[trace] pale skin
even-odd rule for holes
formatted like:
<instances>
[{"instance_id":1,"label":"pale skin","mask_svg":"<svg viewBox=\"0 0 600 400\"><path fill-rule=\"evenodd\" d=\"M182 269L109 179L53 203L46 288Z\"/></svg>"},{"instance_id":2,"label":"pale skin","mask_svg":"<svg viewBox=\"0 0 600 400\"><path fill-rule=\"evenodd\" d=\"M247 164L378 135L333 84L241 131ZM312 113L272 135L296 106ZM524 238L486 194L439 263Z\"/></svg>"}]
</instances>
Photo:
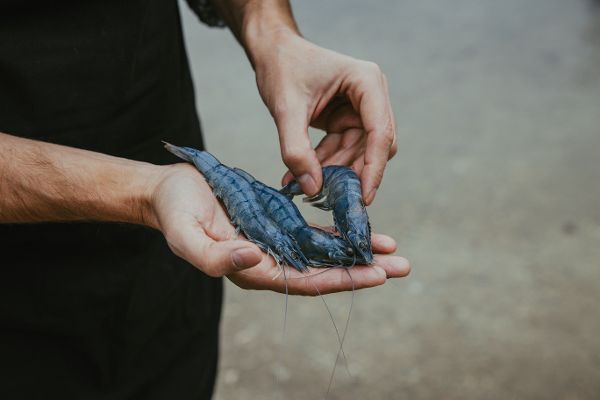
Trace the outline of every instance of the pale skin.
<instances>
[{"instance_id":1,"label":"pale skin","mask_svg":"<svg viewBox=\"0 0 600 400\"><path fill-rule=\"evenodd\" d=\"M286 290L283 273L276 277L278 270L274 260L251 243L234 235L235 231L220 203L216 200L202 175L189 164L159 166L68 147L25 139L0 132L0 223L25 223L59 221L107 221L140 224L161 231L173 252L210 276L226 276L235 284L246 289L266 289L281 292ZM284 176L284 181L298 176L305 193L317 193L321 185L321 165L334 164L351 165L360 174L367 204L373 201L387 161L396 151L394 126L383 75L371 64L332 52L310 43L299 36L286 1L260 1L216 1L217 7L246 51L256 72L258 88L277 125L283 158L290 171ZM393 255L397 243L387 235L373 234L375 265L351 268L352 283L344 270L336 269L307 278L290 269L286 275L288 292L294 294L313 295L382 285L389 278L402 277L410 272L406 259ZM323 129L328 133L316 149L312 149L306 132L309 124ZM322 270L311 270L311 275Z\"/></svg>"}]
</instances>

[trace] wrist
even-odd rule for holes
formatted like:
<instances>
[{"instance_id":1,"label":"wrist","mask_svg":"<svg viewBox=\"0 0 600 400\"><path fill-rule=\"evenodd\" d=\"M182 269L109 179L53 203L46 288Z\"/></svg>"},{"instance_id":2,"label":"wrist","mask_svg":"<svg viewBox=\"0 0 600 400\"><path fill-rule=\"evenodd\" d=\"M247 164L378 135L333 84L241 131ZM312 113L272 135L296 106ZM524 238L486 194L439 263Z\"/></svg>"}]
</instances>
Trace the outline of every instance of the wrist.
<instances>
[{"instance_id":1,"label":"wrist","mask_svg":"<svg viewBox=\"0 0 600 400\"><path fill-rule=\"evenodd\" d=\"M156 229L160 229L154 207L153 200L158 187L168 172L169 166L162 166L144 163L136 163L136 165L132 166L126 178L128 182L124 187L122 194L123 198L119 202L123 205L122 210L122 217L124 222L142 225Z\"/></svg>"},{"instance_id":2,"label":"wrist","mask_svg":"<svg viewBox=\"0 0 600 400\"><path fill-rule=\"evenodd\" d=\"M136 220L132 222L162 231L165 223L169 222L165 217L165 211L171 209L172 201L178 201L181 191L181 182L185 182L190 187L183 190L193 192L195 185L203 183L202 178L198 179L201 176L195 167L188 163L177 163L169 165L161 166L149 164L144 168L139 171L139 177L132 193L136 194L134 202L135 206L135 211L133 214Z\"/></svg>"},{"instance_id":3,"label":"wrist","mask_svg":"<svg viewBox=\"0 0 600 400\"><path fill-rule=\"evenodd\" d=\"M272 54L287 41L293 38L301 37L301 35L291 13L288 1L275 1L274 4L265 4L270 2L259 2L249 3L245 8L241 24L240 36L240 40L244 48L253 67L272 60Z\"/></svg>"}]
</instances>

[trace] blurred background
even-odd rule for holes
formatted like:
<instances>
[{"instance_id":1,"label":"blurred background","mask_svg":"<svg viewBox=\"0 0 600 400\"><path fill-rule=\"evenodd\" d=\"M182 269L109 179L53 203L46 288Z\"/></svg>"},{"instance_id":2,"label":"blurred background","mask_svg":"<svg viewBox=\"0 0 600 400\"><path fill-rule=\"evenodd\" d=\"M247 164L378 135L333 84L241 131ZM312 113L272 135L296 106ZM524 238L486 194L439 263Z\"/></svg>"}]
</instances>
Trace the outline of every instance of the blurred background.
<instances>
[{"instance_id":1,"label":"blurred background","mask_svg":"<svg viewBox=\"0 0 600 400\"><path fill-rule=\"evenodd\" d=\"M436 0L402 1L327 0L291 2L303 35L320 45L379 64L388 77L400 146L397 157L389 164L382 188L369 212L374 229L397 238L399 254L410 259L413 269L410 277L356 294L345 347L352 379L339 363L329 399L598 399L600 393L600 6L591 0ZM222 328L222 354L216 399L323 399L337 353L337 336L320 298L289 298L287 330L282 342L284 296L272 293L244 291L228 283ZM198 105L208 148L226 163L242 167L269 184L277 185L285 169L280 157L275 127L255 88L253 71L229 31L206 28L181 4L187 42L195 80ZM340 330L345 322L351 297L348 293L326 296ZM301 208L312 220L329 223L329 215L305 207Z\"/></svg>"}]
</instances>

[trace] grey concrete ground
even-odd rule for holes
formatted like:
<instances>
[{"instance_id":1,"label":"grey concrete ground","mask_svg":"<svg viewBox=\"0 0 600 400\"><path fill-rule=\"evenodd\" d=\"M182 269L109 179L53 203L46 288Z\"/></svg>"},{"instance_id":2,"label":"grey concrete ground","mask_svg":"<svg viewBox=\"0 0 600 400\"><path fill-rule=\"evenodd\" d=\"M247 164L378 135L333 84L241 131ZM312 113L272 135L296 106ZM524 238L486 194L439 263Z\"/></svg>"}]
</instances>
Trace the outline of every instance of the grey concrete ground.
<instances>
[{"instance_id":1,"label":"grey concrete ground","mask_svg":"<svg viewBox=\"0 0 600 400\"><path fill-rule=\"evenodd\" d=\"M356 294L346 347L352 379L339 365L330 399L599 399L600 391L600 7L588 0L438 0L398 1L331 0L293 2L303 33L315 42L353 56L378 62L389 78L401 149L387 170L384 184L370 212L374 229L396 237L400 253L410 259L414 269L410 277ZM281 345L284 297L272 293L246 292L228 283L223 325L222 358L216 399L318 399L324 396L336 353L336 336L320 298L290 298L287 335ZM257 94L249 65L228 32L202 27L185 9L184 16L200 111L209 148L226 162L243 167L273 185L285 170L279 156L275 127ZM349 294L326 296L338 323L343 324L350 300ZM304 208L309 215L322 221L326 216Z\"/></svg>"}]
</instances>

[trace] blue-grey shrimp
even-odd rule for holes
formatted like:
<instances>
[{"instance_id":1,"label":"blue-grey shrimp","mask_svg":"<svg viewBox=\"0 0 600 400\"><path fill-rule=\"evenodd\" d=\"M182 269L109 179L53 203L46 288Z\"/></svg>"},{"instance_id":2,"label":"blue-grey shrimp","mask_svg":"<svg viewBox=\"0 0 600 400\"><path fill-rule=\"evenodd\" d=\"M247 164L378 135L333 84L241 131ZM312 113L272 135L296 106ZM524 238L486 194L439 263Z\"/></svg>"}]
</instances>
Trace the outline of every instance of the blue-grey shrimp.
<instances>
[{"instance_id":1,"label":"blue-grey shrimp","mask_svg":"<svg viewBox=\"0 0 600 400\"><path fill-rule=\"evenodd\" d=\"M261 200L266 212L280 227L293 236L312 266L319 267L325 267L339 265L350 266L356 263L357 259L351 246L343 239L335 235L317 228L309 226L294 203L287 197L275 189L255 179L251 174L237 168L233 170L248 181Z\"/></svg>"},{"instance_id":2,"label":"blue-grey shrimp","mask_svg":"<svg viewBox=\"0 0 600 400\"><path fill-rule=\"evenodd\" d=\"M266 214L261 202L249 183L230 168L222 164L210 153L187 147L179 147L165 142L165 148L172 153L186 161L193 163L204 176L216 197L222 201L230 217L232 224L244 233L247 239L256 244L266 252L272 254L278 262L284 261L298 270L303 271L307 270L308 261L293 238L284 231Z\"/></svg>"},{"instance_id":3,"label":"blue-grey shrimp","mask_svg":"<svg viewBox=\"0 0 600 400\"><path fill-rule=\"evenodd\" d=\"M343 237L352 244L355 251L370 265L373 261L373 255L371 241L371 231L367 212L363 200L359 177L352 169L344 166L328 166L323 168L323 190L317 195L302 200L324 210L333 210L333 215L335 226ZM297 181L293 181L281 189L281 193L291 197L303 193Z\"/></svg>"}]
</instances>

